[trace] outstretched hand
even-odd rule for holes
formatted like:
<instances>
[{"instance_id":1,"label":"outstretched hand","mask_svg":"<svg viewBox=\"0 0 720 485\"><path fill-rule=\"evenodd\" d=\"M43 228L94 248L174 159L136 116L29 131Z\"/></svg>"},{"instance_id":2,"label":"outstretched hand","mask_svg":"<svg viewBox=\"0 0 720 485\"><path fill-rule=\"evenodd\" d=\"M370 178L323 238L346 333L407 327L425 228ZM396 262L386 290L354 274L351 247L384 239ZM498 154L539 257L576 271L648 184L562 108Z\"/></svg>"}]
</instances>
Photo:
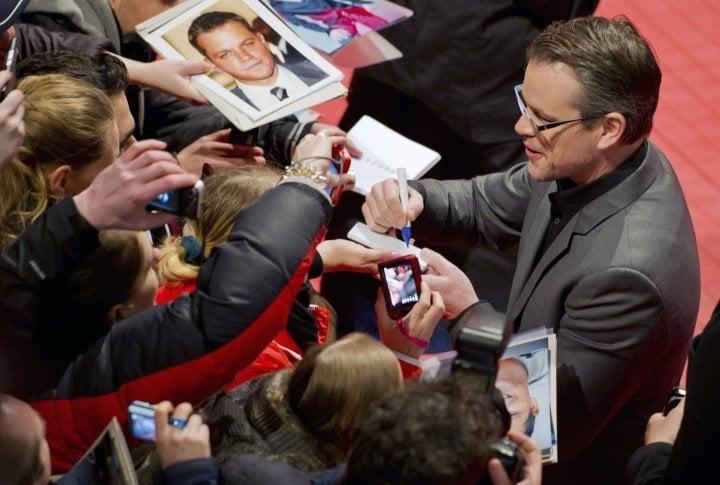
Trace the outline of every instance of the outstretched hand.
<instances>
[{"instance_id":1,"label":"outstretched hand","mask_svg":"<svg viewBox=\"0 0 720 485\"><path fill-rule=\"evenodd\" d=\"M421 251L421 256L428 266L426 271L421 278L442 295L446 306L444 318L451 320L455 318L463 311L479 300L469 279L460 269L438 253L424 247Z\"/></svg>"},{"instance_id":2,"label":"outstretched hand","mask_svg":"<svg viewBox=\"0 0 720 485\"><path fill-rule=\"evenodd\" d=\"M190 76L206 73L207 65L201 61L193 61L170 59L162 59L145 63L121 57L128 70L128 76L131 82L155 89L177 97L186 101L193 101L203 103L208 102L190 82Z\"/></svg>"},{"instance_id":3,"label":"outstretched hand","mask_svg":"<svg viewBox=\"0 0 720 485\"><path fill-rule=\"evenodd\" d=\"M370 249L351 241L344 239L323 240L316 248L321 257L323 262L323 272L346 271L374 274L378 272L377 262L396 257L400 254L390 249Z\"/></svg>"},{"instance_id":4,"label":"outstretched hand","mask_svg":"<svg viewBox=\"0 0 720 485\"><path fill-rule=\"evenodd\" d=\"M247 165L263 165L267 162L264 157L262 148L255 146L239 145L230 143L229 138L231 129L227 128L201 137L178 153L178 160L184 169L199 176L201 175L203 166L206 162L214 169L220 169L235 168Z\"/></svg>"},{"instance_id":5,"label":"outstretched hand","mask_svg":"<svg viewBox=\"0 0 720 485\"><path fill-rule=\"evenodd\" d=\"M92 226L99 230L112 228L120 229L143 230L161 226L171 221L174 216L166 213L150 213L145 210L147 203L161 193L172 190L192 186L197 182L198 177L185 171L168 152L163 151L165 143L154 140L145 140L131 145L120 157L98 174L89 187L73 198L79 212Z\"/></svg>"}]
</instances>

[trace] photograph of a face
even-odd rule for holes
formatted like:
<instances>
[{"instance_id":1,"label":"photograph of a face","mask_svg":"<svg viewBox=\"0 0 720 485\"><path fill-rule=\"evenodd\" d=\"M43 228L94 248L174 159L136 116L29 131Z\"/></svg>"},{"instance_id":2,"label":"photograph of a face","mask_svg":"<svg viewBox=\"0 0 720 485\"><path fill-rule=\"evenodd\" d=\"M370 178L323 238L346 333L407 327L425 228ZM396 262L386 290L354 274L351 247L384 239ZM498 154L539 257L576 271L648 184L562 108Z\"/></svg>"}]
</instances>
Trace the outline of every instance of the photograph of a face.
<instances>
[{"instance_id":1,"label":"photograph of a face","mask_svg":"<svg viewBox=\"0 0 720 485\"><path fill-rule=\"evenodd\" d=\"M259 119L341 78L343 74L301 40L269 10L257 0L203 0L152 32L152 44L164 57L191 60L202 60L208 66L208 75L198 81L227 101L239 107L250 119Z\"/></svg>"},{"instance_id":2,"label":"photograph of a face","mask_svg":"<svg viewBox=\"0 0 720 485\"><path fill-rule=\"evenodd\" d=\"M556 436L556 425L554 415L554 368L548 338L540 338L515 345L511 344L503 355L498 364L495 386L502 394L507 409L511 416L511 429L518 432L523 432L537 442L543 452L543 458L551 461L555 454Z\"/></svg>"}]
</instances>

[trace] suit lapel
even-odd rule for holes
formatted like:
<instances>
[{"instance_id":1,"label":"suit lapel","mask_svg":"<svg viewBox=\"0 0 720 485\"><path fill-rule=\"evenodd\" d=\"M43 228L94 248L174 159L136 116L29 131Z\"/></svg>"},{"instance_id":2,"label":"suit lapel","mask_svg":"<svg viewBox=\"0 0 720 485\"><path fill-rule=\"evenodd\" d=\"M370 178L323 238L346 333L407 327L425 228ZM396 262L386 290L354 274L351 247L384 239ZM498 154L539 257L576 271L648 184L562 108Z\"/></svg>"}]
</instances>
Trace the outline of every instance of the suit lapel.
<instances>
[{"instance_id":1,"label":"suit lapel","mask_svg":"<svg viewBox=\"0 0 720 485\"><path fill-rule=\"evenodd\" d=\"M509 298L508 314L513 321L516 317L514 309L517 301L531 274L536 255L540 249L550 217L550 204L547 194L555 191L554 184L549 184L545 192L536 207L534 216L529 224L529 228L524 228L518 253L518 259Z\"/></svg>"},{"instance_id":2,"label":"suit lapel","mask_svg":"<svg viewBox=\"0 0 720 485\"><path fill-rule=\"evenodd\" d=\"M568 252L574 234L587 234L608 218L626 207L642 195L650 186L657 176L657 152L651 143L648 154L635 172L619 184L581 209L558 235L533 269L533 263L542 243L550 216L550 203L547 196L554 188L547 189L539 203L529 230L524 229L521 238L527 240L527 244L521 243L519 251L517 267L509 299L508 318L515 323L517 332L519 324L517 321L539 281L549 268Z\"/></svg>"}]
</instances>

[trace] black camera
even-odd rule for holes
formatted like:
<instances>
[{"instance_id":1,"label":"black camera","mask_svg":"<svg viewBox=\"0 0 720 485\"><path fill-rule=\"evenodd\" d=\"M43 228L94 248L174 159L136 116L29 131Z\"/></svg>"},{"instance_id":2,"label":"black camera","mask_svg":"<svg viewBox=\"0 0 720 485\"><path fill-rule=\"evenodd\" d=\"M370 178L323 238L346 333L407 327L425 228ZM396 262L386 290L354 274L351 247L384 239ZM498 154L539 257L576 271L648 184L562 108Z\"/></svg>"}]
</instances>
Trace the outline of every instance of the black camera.
<instances>
[{"instance_id":1,"label":"black camera","mask_svg":"<svg viewBox=\"0 0 720 485\"><path fill-rule=\"evenodd\" d=\"M148 203L146 209L150 211L158 210L194 219L198 219L202 216L204 208L204 183L200 180L193 186L161 193Z\"/></svg>"},{"instance_id":2,"label":"black camera","mask_svg":"<svg viewBox=\"0 0 720 485\"><path fill-rule=\"evenodd\" d=\"M468 309L461 316L463 327L451 329L451 337L458 355L453 364L453 370L464 369L474 371L482 379L485 393L493 392L498 363L511 337L511 326L506 324L506 315L497 312L488 304L479 304Z\"/></svg>"},{"instance_id":3,"label":"black camera","mask_svg":"<svg viewBox=\"0 0 720 485\"><path fill-rule=\"evenodd\" d=\"M459 318L463 323L462 327L451 329L451 338L454 338L454 347L458 354L453 364L453 371L472 371L479 380L479 385L484 392L491 395L492 400L503 423L504 433L510 428L510 417L501 394L495 387L495 381L499 361L507 346L512 334L512 328L507 322L504 314L497 312L488 304L479 304L466 310ZM501 438L491 444L494 454L501 462L512 482L515 483L523 479L525 463L521 452L516 443L507 438ZM478 482L483 485L492 483L487 474Z\"/></svg>"}]
</instances>

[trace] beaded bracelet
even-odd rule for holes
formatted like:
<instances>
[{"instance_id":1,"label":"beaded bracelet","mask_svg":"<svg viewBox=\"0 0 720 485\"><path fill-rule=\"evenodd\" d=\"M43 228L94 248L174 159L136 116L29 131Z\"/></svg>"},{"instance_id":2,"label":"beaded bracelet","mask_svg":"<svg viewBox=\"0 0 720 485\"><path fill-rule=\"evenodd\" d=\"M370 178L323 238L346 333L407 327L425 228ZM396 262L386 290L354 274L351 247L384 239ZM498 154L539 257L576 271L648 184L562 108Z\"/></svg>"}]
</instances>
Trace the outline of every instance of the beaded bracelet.
<instances>
[{"instance_id":1,"label":"beaded bracelet","mask_svg":"<svg viewBox=\"0 0 720 485\"><path fill-rule=\"evenodd\" d=\"M416 345L424 349L427 349L429 345L429 341L423 340L416 337L411 336L405 326L404 322L404 318L397 319L397 325L400 332L404 336L411 341Z\"/></svg>"}]
</instances>

